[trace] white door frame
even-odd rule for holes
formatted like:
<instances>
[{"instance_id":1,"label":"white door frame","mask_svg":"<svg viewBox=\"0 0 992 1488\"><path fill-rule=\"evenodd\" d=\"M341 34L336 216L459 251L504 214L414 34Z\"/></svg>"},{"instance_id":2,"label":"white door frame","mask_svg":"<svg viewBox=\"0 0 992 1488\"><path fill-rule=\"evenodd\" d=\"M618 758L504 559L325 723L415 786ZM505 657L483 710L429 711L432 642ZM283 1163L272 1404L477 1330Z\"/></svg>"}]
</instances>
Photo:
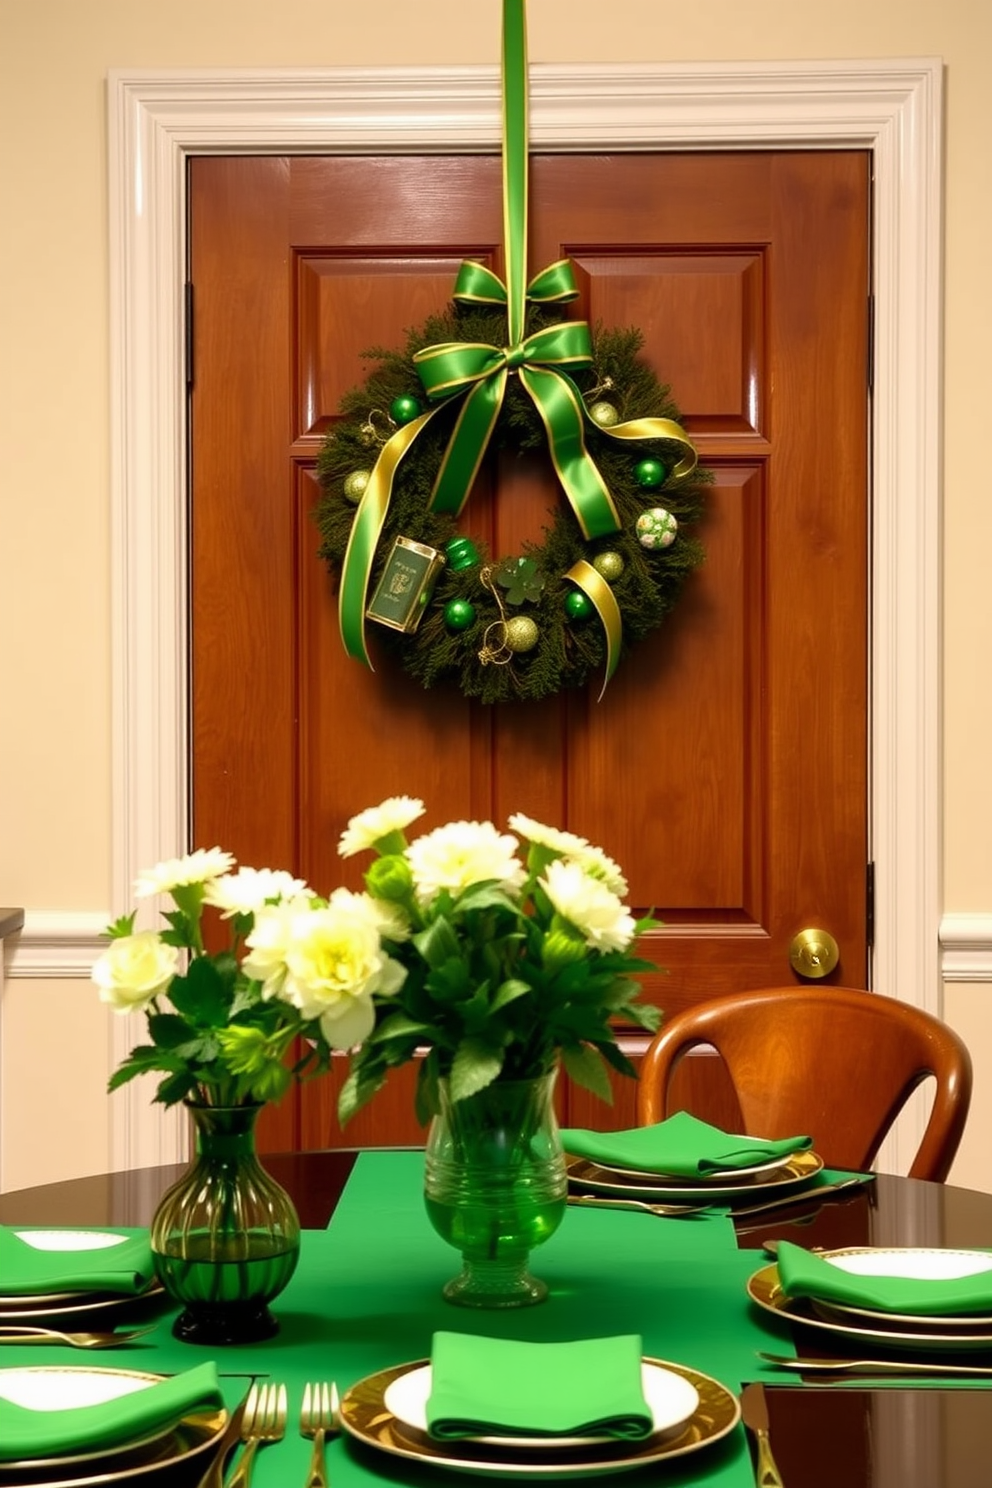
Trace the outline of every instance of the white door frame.
<instances>
[{"instance_id":1,"label":"white door frame","mask_svg":"<svg viewBox=\"0 0 992 1488\"><path fill-rule=\"evenodd\" d=\"M838 62L530 67L530 141L535 150L868 149L873 157L874 394L872 427L871 838L876 866L875 989L932 1011L940 1011L940 640L942 68L938 58ZM501 144L499 72L496 68L346 68L312 71L112 71L109 77L112 473L113 905L124 911L138 870L187 850L188 772L187 711L186 446L183 338L186 160L198 154L493 151ZM125 1168L179 1160L185 1153L185 1126L150 1104L148 1088L141 1081L114 1095L111 1166ZM922 1132L922 1112L914 1108L901 1122L883 1153L882 1164L903 1172ZM113 1068L130 1046L132 1030L113 1018L109 1057Z\"/></svg>"}]
</instances>

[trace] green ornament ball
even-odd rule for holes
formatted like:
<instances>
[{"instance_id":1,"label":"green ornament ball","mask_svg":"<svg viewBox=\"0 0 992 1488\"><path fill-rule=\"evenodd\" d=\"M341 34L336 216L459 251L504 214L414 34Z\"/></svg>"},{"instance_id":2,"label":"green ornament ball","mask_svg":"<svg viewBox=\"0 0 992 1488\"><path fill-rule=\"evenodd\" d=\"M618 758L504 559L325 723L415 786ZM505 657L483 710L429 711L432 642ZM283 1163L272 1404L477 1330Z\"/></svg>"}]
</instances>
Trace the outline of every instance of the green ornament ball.
<instances>
[{"instance_id":1,"label":"green ornament ball","mask_svg":"<svg viewBox=\"0 0 992 1488\"><path fill-rule=\"evenodd\" d=\"M590 418L598 425L603 428L615 426L619 421L620 415L615 405L605 400L599 400L591 405L589 409Z\"/></svg>"},{"instance_id":2,"label":"green ornament ball","mask_svg":"<svg viewBox=\"0 0 992 1488\"><path fill-rule=\"evenodd\" d=\"M358 469L350 473L345 479L343 485L344 494L347 500L357 504L363 496L372 473L366 469Z\"/></svg>"},{"instance_id":3,"label":"green ornament ball","mask_svg":"<svg viewBox=\"0 0 992 1488\"><path fill-rule=\"evenodd\" d=\"M624 570L625 565L623 557L620 553L611 550L597 554L592 561L593 566L600 575L608 581L613 581L620 577Z\"/></svg>"},{"instance_id":4,"label":"green ornament ball","mask_svg":"<svg viewBox=\"0 0 992 1488\"><path fill-rule=\"evenodd\" d=\"M564 603L566 614L570 620L580 621L589 618L594 611L594 605L587 595L580 590L576 589L571 591L566 595Z\"/></svg>"},{"instance_id":5,"label":"green ornament ball","mask_svg":"<svg viewBox=\"0 0 992 1488\"><path fill-rule=\"evenodd\" d=\"M537 644L539 637L539 630L535 621L527 616L515 616L505 623L505 641L507 646L516 653L522 653L531 650Z\"/></svg>"},{"instance_id":6,"label":"green ornament ball","mask_svg":"<svg viewBox=\"0 0 992 1488\"><path fill-rule=\"evenodd\" d=\"M397 424L406 425L421 414L421 407L417 399L411 395L400 395L390 403L390 415Z\"/></svg>"},{"instance_id":7,"label":"green ornament ball","mask_svg":"<svg viewBox=\"0 0 992 1488\"><path fill-rule=\"evenodd\" d=\"M448 629L459 632L468 629L475 620L475 607L468 601L456 598L445 605L443 613L444 621Z\"/></svg>"},{"instance_id":8,"label":"green ornament ball","mask_svg":"<svg viewBox=\"0 0 992 1488\"><path fill-rule=\"evenodd\" d=\"M634 471L635 480L642 489L652 490L660 486L666 478L666 471L664 465L655 458L646 458L636 465Z\"/></svg>"}]
</instances>

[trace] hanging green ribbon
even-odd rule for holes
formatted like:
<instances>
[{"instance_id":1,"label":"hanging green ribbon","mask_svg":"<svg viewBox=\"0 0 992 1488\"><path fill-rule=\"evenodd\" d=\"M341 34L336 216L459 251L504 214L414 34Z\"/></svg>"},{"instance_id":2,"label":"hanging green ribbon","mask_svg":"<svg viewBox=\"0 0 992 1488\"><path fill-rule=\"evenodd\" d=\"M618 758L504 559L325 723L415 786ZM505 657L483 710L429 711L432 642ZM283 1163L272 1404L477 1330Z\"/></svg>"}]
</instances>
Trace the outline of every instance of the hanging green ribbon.
<instances>
[{"instance_id":1,"label":"hanging green ribbon","mask_svg":"<svg viewBox=\"0 0 992 1488\"><path fill-rule=\"evenodd\" d=\"M481 263L462 262L453 296L465 304L506 305L507 346L452 341L427 347L412 357L432 409L397 431L382 447L356 514L342 568L339 613L342 640L347 653L371 667L364 636L366 601L375 554L388 511L396 469L428 421L453 398L463 399L430 496L430 509L457 517L465 505L499 417L509 375L516 372L543 421L555 470L586 540L615 533L621 524L611 493L585 444L585 422L589 417L581 392L569 374L592 366L591 335L586 321L568 321L524 335L527 301L562 305L578 296L570 261L558 260L526 282L528 119L525 0L503 0L502 71L503 177L503 221L506 282ZM613 592L592 566L581 559L567 574L591 599L605 629L608 649L605 688L619 661L622 622ZM697 454L679 424L667 419L638 419L598 431L621 440L661 440L677 448L673 474L682 478L694 469Z\"/></svg>"}]
</instances>

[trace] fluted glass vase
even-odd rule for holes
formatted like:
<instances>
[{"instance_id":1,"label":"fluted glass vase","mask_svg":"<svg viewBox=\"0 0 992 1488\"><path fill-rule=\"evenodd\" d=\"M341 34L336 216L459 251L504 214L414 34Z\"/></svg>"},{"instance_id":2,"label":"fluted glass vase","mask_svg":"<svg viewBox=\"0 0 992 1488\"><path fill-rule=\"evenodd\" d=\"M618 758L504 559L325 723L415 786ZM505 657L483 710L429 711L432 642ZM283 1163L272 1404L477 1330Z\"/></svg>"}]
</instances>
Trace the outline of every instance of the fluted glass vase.
<instances>
[{"instance_id":1,"label":"fluted glass vase","mask_svg":"<svg viewBox=\"0 0 992 1488\"><path fill-rule=\"evenodd\" d=\"M529 1081L497 1081L470 1097L454 1103L446 1081L440 1083L440 1112L431 1123L425 1152L425 1203L433 1228L462 1254L462 1271L444 1287L444 1296L453 1303L480 1308L511 1308L537 1303L547 1297L547 1284L529 1274L529 1253L555 1233L565 1213L567 1189L565 1161L553 1103L555 1071Z\"/></svg>"},{"instance_id":2,"label":"fluted glass vase","mask_svg":"<svg viewBox=\"0 0 992 1488\"><path fill-rule=\"evenodd\" d=\"M290 1196L263 1168L256 1155L255 1124L262 1105L215 1107L188 1102L195 1129L197 1153L187 1173L165 1193L152 1221L151 1244L156 1272L168 1294L185 1306L173 1327L175 1336L188 1342L216 1345L248 1343L272 1336L279 1328L267 1304L285 1288L297 1266L300 1242L300 1223Z\"/></svg>"}]
</instances>

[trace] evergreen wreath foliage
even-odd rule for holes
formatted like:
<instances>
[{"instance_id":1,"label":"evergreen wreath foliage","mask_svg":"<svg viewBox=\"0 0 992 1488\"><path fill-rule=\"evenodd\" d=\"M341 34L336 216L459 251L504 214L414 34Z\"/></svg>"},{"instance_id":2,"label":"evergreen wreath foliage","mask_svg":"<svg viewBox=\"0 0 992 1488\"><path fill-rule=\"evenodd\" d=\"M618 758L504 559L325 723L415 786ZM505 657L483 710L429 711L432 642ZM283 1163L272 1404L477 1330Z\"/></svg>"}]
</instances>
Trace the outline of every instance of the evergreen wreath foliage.
<instances>
[{"instance_id":1,"label":"evergreen wreath foliage","mask_svg":"<svg viewBox=\"0 0 992 1488\"><path fill-rule=\"evenodd\" d=\"M467 502L461 521L428 510L433 484L462 400L454 398L421 431L396 472L390 506L376 552L369 590L371 596L398 534L442 551L453 536L469 535L482 560L469 570L443 567L418 629L411 635L376 626L376 641L397 655L403 667L425 687L452 679L465 695L485 703L541 698L584 683L606 663L607 639L597 614L570 620L564 602L575 586L564 575L578 561L611 551L622 556L623 572L609 581L623 618L623 652L662 623L677 601L687 576L703 561L703 546L686 531L700 520L711 473L697 467L688 477L673 477L677 446L664 440L619 440L586 422L586 444L613 497L622 526L618 532L586 541L563 491L541 544L528 543L508 560L533 559L541 588L499 589L508 615L527 614L539 626L538 644L501 665L479 659L488 628L501 621L499 606L480 576L489 564L498 570L507 555L491 556L471 531L472 501ZM446 341L506 344L506 315L501 308L455 305L407 334L405 350L373 348L364 355L376 364L364 384L344 396L341 417L324 439L317 465L321 494L314 513L321 537L319 554L339 577L356 510L342 490L348 474L373 467L380 447L368 433L369 414L385 438L393 431L387 411L398 396L412 396L424 407L424 393L412 359L415 352ZM640 418L680 419L669 391L639 354L644 338L638 329L593 330L593 366L572 379L587 398L605 383L621 423ZM547 437L538 412L517 378L511 375L486 459L499 450L522 452L547 448ZM666 549L648 549L639 542L634 525L642 512L660 505L678 521L678 538ZM445 606L454 599L468 600L476 615L466 630L454 631L444 621ZM662 485L646 491L634 475L636 464L651 456L666 466ZM561 314L529 306L525 334L561 322Z\"/></svg>"}]
</instances>

